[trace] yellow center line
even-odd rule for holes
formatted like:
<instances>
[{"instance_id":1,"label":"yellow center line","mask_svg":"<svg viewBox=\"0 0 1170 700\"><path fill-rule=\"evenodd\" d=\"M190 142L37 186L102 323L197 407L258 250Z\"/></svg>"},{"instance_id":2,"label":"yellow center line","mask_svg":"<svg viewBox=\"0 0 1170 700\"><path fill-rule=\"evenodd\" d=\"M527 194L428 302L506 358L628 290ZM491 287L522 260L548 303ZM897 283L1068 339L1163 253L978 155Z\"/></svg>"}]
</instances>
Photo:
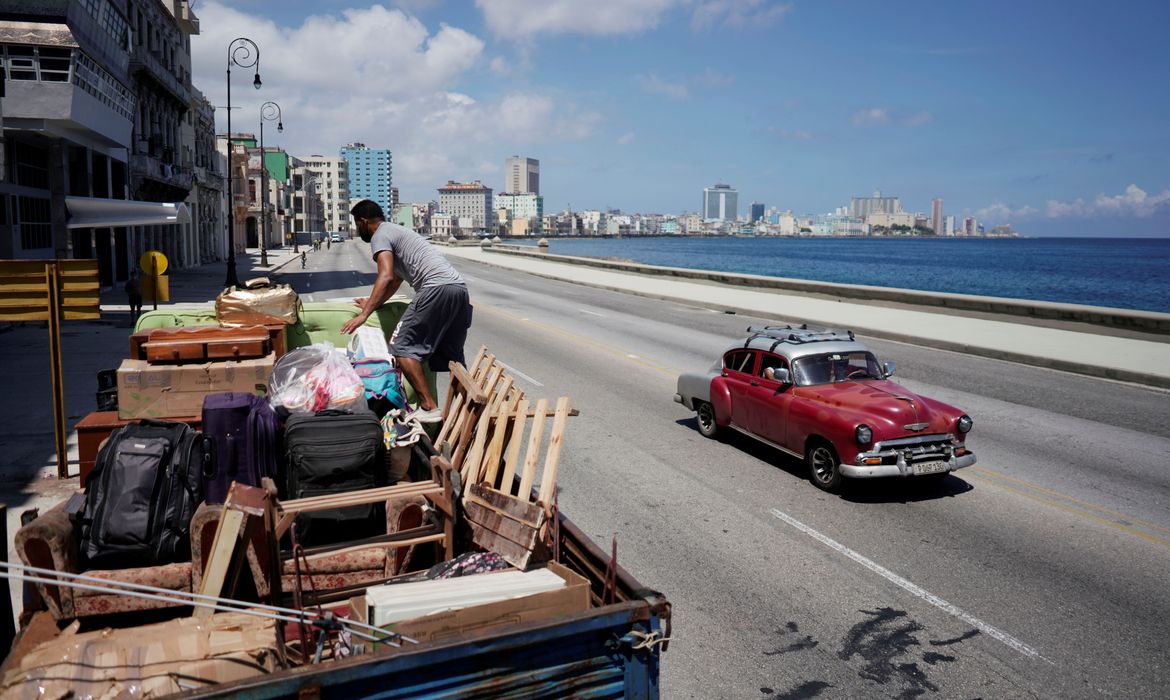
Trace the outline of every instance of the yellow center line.
<instances>
[{"instance_id":1,"label":"yellow center line","mask_svg":"<svg viewBox=\"0 0 1170 700\"><path fill-rule=\"evenodd\" d=\"M650 369L670 377L676 377L682 370L649 362L639 357L633 355L630 351L621 349L601 342L582 334L575 333L555 325L533 320L507 311L493 305L480 301L475 301L474 305L477 310L484 309L493 314L517 322L533 326L552 334L570 339L576 344L590 346L624 361Z\"/></svg>"},{"instance_id":2,"label":"yellow center line","mask_svg":"<svg viewBox=\"0 0 1170 700\"><path fill-rule=\"evenodd\" d=\"M1044 493L1070 502L1129 523L1138 525L1144 528L1170 534L1170 528L1163 527L1155 523L1131 516L1060 492L1037 485L1028 481L980 466L972 466L969 471L976 472L983 474L985 478L1002 480L1015 483L1032 490Z\"/></svg>"},{"instance_id":3,"label":"yellow center line","mask_svg":"<svg viewBox=\"0 0 1170 700\"><path fill-rule=\"evenodd\" d=\"M1056 508L1081 518L1093 521L1124 533L1132 535L1149 542L1170 548L1170 539L1163 538L1080 509L1062 502L1056 499L1052 499L1009 486L991 479L987 479L976 474L964 473L963 478L987 483L1018 495Z\"/></svg>"}]
</instances>

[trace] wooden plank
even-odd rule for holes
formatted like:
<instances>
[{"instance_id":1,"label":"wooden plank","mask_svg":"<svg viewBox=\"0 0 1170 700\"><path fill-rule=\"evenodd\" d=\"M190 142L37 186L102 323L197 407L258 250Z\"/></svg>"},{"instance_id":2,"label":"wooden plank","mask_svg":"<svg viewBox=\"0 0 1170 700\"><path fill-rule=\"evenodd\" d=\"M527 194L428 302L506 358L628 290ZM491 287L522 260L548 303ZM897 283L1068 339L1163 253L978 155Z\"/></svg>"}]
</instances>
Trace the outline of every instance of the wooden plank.
<instances>
[{"instance_id":1,"label":"wooden plank","mask_svg":"<svg viewBox=\"0 0 1170 700\"><path fill-rule=\"evenodd\" d=\"M460 392L455 395L453 400L449 393L447 403L444 409L443 416L443 421L439 432L434 441L434 445L439 445L447 439L453 428L455 423L455 418L460 412L462 408L464 397L463 393Z\"/></svg>"},{"instance_id":2,"label":"wooden plank","mask_svg":"<svg viewBox=\"0 0 1170 700\"><path fill-rule=\"evenodd\" d=\"M527 570L533 555L533 551L511 541L492 532L487 528L475 522L469 522L473 541L479 546L500 555L508 563L522 570Z\"/></svg>"},{"instance_id":3,"label":"wooden plank","mask_svg":"<svg viewBox=\"0 0 1170 700\"><path fill-rule=\"evenodd\" d=\"M456 362L452 362L449 366L452 375L453 381L456 381L466 394L469 401L480 403L486 401L486 395L480 387L479 383L463 366Z\"/></svg>"},{"instance_id":4,"label":"wooden plank","mask_svg":"<svg viewBox=\"0 0 1170 700\"><path fill-rule=\"evenodd\" d=\"M471 447L462 466L461 474L464 483L476 482L480 480L482 471L482 463L489 436L489 430L493 416L500 402L513 383L513 378L502 374L502 367L500 378L504 379L503 385L498 385L490 390L490 396L487 406L480 416L476 429Z\"/></svg>"},{"instance_id":5,"label":"wooden plank","mask_svg":"<svg viewBox=\"0 0 1170 700\"><path fill-rule=\"evenodd\" d=\"M465 495L465 500L469 500L479 502L493 510L505 513L511 518L532 526L537 526L544 521L545 513L539 504L532 503L487 486L482 484L472 484Z\"/></svg>"},{"instance_id":6,"label":"wooden plank","mask_svg":"<svg viewBox=\"0 0 1170 700\"><path fill-rule=\"evenodd\" d=\"M283 512L296 514L352 505L374 503L391 498L407 495L425 495L430 492L440 492L441 488L437 483L429 482L417 482L344 493L319 496L280 502L279 507Z\"/></svg>"},{"instance_id":7,"label":"wooden plank","mask_svg":"<svg viewBox=\"0 0 1170 700\"><path fill-rule=\"evenodd\" d=\"M199 594L217 597L221 595L228 570L234 558L235 547L240 537L245 515L242 511L225 507L221 513L210 556L208 558ZM195 607L194 617L206 618L215 613L211 608Z\"/></svg>"},{"instance_id":8,"label":"wooden plank","mask_svg":"<svg viewBox=\"0 0 1170 700\"><path fill-rule=\"evenodd\" d=\"M317 559L372 549L395 549L433 542L443 541L446 536L443 532L409 539L359 545L332 550L314 555L306 555L310 561Z\"/></svg>"},{"instance_id":9,"label":"wooden plank","mask_svg":"<svg viewBox=\"0 0 1170 700\"><path fill-rule=\"evenodd\" d=\"M525 427L527 423L524 419L528 410L528 399L523 399L519 402L516 412L518 420L514 421L508 445L504 471L500 483L500 490L505 493L511 492L520 452Z\"/></svg>"},{"instance_id":10,"label":"wooden plank","mask_svg":"<svg viewBox=\"0 0 1170 700\"><path fill-rule=\"evenodd\" d=\"M472 367L472 375L478 381L482 381L496 363L496 356L488 352L480 361L477 366Z\"/></svg>"},{"instance_id":11,"label":"wooden plank","mask_svg":"<svg viewBox=\"0 0 1170 700\"><path fill-rule=\"evenodd\" d=\"M465 516L468 522L477 524L493 533L529 550L534 548L538 531L538 527L512 519L505 514L490 508L475 500L470 500L465 503Z\"/></svg>"},{"instance_id":12,"label":"wooden plank","mask_svg":"<svg viewBox=\"0 0 1170 700\"><path fill-rule=\"evenodd\" d=\"M539 456L543 433L544 420L547 412L548 399L540 399L537 404L525 456L518 495L522 499L529 500L533 482L535 478L536 466Z\"/></svg>"},{"instance_id":13,"label":"wooden plank","mask_svg":"<svg viewBox=\"0 0 1170 700\"><path fill-rule=\"evenodd\" d=\"M499 472L501 458L503 453L504 441L508 433L510 421L508 417L509 412L514 411L519 399L512 397L500 406L493 424L493 432L483 464L479 481L482 481L494 486Z\"/></svg>"},{"instance_id":14,"label":"wooden plank","mask_svg":"<svg viewBox=\"0 0 1170 700\"><path fill-rule=\"evenodd\" d=\"M546 458L541 478L540 493L539 500L548 506L552 503L555 492L557 475L569 409L569 397L560 397L557 401L554 421L546 453Z\"/></svg>"}]
</instances>

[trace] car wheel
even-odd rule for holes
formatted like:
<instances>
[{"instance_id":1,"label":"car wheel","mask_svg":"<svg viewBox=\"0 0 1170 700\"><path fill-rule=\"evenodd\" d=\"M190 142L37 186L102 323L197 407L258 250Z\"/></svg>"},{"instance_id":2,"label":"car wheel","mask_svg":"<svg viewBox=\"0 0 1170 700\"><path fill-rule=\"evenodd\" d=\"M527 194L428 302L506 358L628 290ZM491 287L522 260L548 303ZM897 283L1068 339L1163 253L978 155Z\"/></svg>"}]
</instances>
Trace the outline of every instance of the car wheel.
<instances>
[{"instance_id":1,"label":"car wheel","mask_svg":"<svg viewBox=\"0 0 1170 700\"><path fill-rule=\"evenodd\" d=\"M822 442L815 442L810 444L806 452L806 463L809 467L810 479L816 487L828 492L836 492L841 487L843 478L839 469L839 462L836 454L832 447Z\"/></svg>"},{"instance_id":2,"label":"car wheel","mask_svg":"<svg viewBox=\"0 0 1170 700\"><path fill-rule=\"evenodd\" d=\"M696 410L697 416L698 429L701 435L708 438L714 439L718 437L720 429L716 422L715 413L711 404L704 402L696 402L697 406Z\"/></svg>"}]
</instances>

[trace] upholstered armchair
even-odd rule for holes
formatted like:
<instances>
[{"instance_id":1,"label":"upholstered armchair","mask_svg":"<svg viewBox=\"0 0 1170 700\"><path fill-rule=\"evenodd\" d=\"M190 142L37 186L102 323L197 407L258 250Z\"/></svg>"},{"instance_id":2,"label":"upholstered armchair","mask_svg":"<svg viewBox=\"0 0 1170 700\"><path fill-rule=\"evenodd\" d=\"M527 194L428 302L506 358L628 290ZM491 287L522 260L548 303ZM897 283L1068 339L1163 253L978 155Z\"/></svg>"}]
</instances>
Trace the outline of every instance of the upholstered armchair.
<instances>
[{"instance_id":1,"label":"upholstered armchair","mask_svg":"<svg viewBox=\"0 0 1170 700\"><path fill-rule=\"evenodd\" d=\"M81 574L113 582L137 583L180 592L192 592L192 562L181 562L155 566L104 570L83 568L80 547L80 530L65 510L67 501L55 506L19 530L15 537L15 548L21 560L27 565L65 573ZM184 606L179 604L128 596L113 592L103 592L64 585L36 583L37 590L54 620L65 620L116 613ZM205 539L204 530L208 529L213 538L216 520L207 513L197 513L191 523L192 543Z\"/></svg>"}]
</instances>

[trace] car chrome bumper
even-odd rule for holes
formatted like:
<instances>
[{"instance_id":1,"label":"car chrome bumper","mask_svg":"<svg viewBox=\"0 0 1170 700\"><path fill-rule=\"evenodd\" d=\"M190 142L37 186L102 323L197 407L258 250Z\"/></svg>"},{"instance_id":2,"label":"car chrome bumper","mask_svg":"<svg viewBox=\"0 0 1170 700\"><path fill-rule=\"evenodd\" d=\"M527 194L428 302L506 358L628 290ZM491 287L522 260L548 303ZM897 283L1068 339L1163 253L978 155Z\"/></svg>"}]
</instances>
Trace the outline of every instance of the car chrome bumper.
<instances>
[{"instance_id":1,"label":"car chrome bumper","mask_svg":"<svg viewBox=\"0 0 1170 700\"><path fill-rule=\"evenodd\" d=\"M899 455L896 464L867 465L863 464L843 464L839 467L841 475L850 478L870 478L906 476L915 476L912 465L908 463ZM941 473L950 472L973 465L977 461L974 453L968 452L960 456L952 456L947 459L934 461L944 461L947 465L945 472L936 472ZM867 458L893 456L889 453L872 452L859 454L857 460L861 461Z\"/></svg>"},{"instance_id":2,"label":"car chrome bumper","mask_svg":"<svg viewBox=\"0 0 1170 700\"><path fill-rule=\"evenodd\" d=\"M683 398L680 393L675 393L673 399L675 403L684 404L684 402Z\"/></svg>"}]
</instances>

